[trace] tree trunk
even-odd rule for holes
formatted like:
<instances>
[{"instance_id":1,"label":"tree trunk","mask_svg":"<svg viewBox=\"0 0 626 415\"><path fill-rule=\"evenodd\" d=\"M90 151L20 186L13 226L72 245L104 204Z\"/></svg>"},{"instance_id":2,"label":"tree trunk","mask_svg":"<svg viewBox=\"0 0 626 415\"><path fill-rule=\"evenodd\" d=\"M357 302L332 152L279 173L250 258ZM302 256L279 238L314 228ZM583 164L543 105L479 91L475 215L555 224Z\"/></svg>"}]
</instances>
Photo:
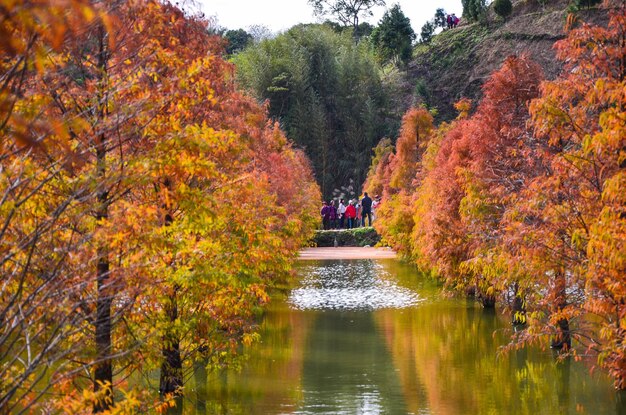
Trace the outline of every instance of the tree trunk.
<instances>
[{"instance_id":1,"label":"tree trunk","mask_svg":"<svg viewBox=\"0 0 626 415\"><path fill-rule=\"evenodd\" d=\"M94 391L98 392L103 389L105 389L103 398L97 401L94 406L94 413L105 411L113 405L112 384L113 379L112 370L112 363L110 359L112 343L111 342L111 309L112 299L108 292L110 291L107 286L109 275L109 263L105 256L101 256L98 262L97 271L97 297L96 301L97 315L95 326L96 348L97 361L94 372Z\"/></svg>"},{"instance_id":2,"label":"tree trunk","mask_svg":"<svg viewBox=\"0 0 626 415\"><path fill-rule=\"evenodd\" d=\"M104 389L104 396L94 404L94 413L105 411L113 406L113 397L112 388L113 380L111 356L112 350L111 329L112 331L111 310L113 294L110 285L110 271L109 248L103 243L97 250L97 266L96 275L97 287L95 333L96 355L97 359L94 371L94 391L98 392ZM95 144L96 158L96 177L100 187L97 191L96 199L97 207L95 215L98 225L109 218L108 206L109 202L108 198L109 194L106 183L107 173L107 137L105 133L96 134ZM99 42L98 65L100 76L98 87L97 115L100 122L107 118L108 112L106 99L108 88L107 65L108 60L107 39L106 31L102 25L99 29Z\"/></svg>"},{"instance_id":3,"label":"tree trunk","mask_svg":"<svg viewBox=\"0 0 626 415\"><path fill-rule=\"evenodd\" d=\"M563 270L558 270L555 275L554 282L554 293L553 300L554 307L553 311L557 313L561 313L567 305L566 292L566 278ZM551 348L562 350L568 351L571 347L571 336L569 326L569 322L567 318L562 317L557 322L557 332L551 342Z\"/></svg>"},{"instance_id":4,"label":"tree trunk","mask_svg":"<svg viewBox=\"0 0 626 415\"><path fill-rule=\"evenodd\" d=\"M523 298L519 291L519 285L516 281L513 285L513 289L514 297L512 307L512 324L515 326L520 326L526 324L526 312Z\"/></svg>"},{"instance_id":5,"label":"tree trunk","mask_svg":"<svg viewBox=\"0 0 626 415\"><path fill-rule=\"evenodd\" d=\"M177 334L173 333L170 328L163 337L163 342L162 351L163 361L161 367L159 392L162 397L168 394L180 395L183 384L182 360L180 352L180 341ZM178 318L177 301L177 287L175 287L172 292L169 303L165 307L165 311L168 321L173 325Z\"/></svg>"},{"instance_id":6,"label":"tree trunk","mask_svg":"<svg viewBox=\"0 0 626 415\"><path fill-rule=\"evenodd\" d=\"M485 308L491 308L491 309L495 308L496 300L495 296L486 294L485 293L481 293L480 297L480 301L481 305Z\"/></svg>"},{"instance_id":7,"label":"tree trunk","mask_svg":"<svg viewBox=\"0 0 626 415\"><path fill-rule=\"evenodd\" d=\"M94 404L94 413L101 412L110 408L113 404L112 386L113 380L111 356L112 350L111 329L112 331L111 310L113 294L110 285L110 273L109 248L105 246L100 246L97 251L98 260L96 274L97 287L95 328L96 362L94 370L94 391L98 392L105 388L103 397ZM104 179L106 170L106 139L103 135L98 140L96 153L97 159L97 175L98 179ZM108 192L104 189L100 189L97 194L98 207L96 213L97 224L108 219Z\"/></svg>"},{"instance_id":8,"label":"tree trunk","mask_svg":"<svg viewBox=\"0 0 626 415\"><path fill-rule=\"evenodd\" d=\"M477 295L477 299L481 304L485 308L494 309L496 302L495 290L491 287L487 290L483 291L480 287L481 277L477 277L475 281L475 291Z\"/></svg>"},{"instance_id":9,"label":"tree trunk","mask_svg":"<svg viewBox=\"0 0 626 415\"><path fill-rule=\"evenodd\" d=\"M180 340L177 333L173 329L178 319L177 294L179 286L175 284L171 289L168 300L164 306L165 316L169 324L165 329L163 337L162 354L163 360L161 365L159 394L163 397L168 394L172 394L176 396L180 396L182 391L183 381L182 360L180 350ZM170 207L166 198L162 207L165 211L163 219L163 223L166 227L171 225L174 219L170 211ZM169 178L165 178L162 183L167 192L171 191L172 184ZM171 264L172 268L175 265Z\"/></svg>"}]
</instances>

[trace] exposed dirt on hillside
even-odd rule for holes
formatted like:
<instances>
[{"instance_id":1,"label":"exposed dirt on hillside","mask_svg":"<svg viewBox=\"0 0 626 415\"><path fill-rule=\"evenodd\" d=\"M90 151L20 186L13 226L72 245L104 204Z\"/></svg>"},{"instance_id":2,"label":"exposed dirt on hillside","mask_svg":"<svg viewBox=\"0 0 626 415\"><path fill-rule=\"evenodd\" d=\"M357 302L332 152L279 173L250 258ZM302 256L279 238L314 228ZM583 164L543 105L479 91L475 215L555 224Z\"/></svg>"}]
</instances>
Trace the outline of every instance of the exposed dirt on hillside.
<instances>
[{"instance_id":1,"label":"exposed dirt on hillside","mask_svg":"<svg viewBox=\"0 0 626 415\"><path fill-rule=\"evenodd\" d=\"M457 28L445 31L435 36L427 46L423 44L416 47L414 60L410 64L405 78L406 106L421 102L438 109L438 121L450 120L457 116L452 104L462 97L467 97L477 102L482 94L481 87L491 73L499 68L507 56L525 54L529 55L543 67L546 79L554 79L561 71L561 63L556 59L554 43L566 36L565 25L568 14L568 1L560 0L552 1L543 8L536 0L521 0L514 3L513 13L505 22L491 12L486 23L462 24ZM606 12L600 9L578 12L578 20L601 24L606 20Z\"/></svg>"}]
</instances>

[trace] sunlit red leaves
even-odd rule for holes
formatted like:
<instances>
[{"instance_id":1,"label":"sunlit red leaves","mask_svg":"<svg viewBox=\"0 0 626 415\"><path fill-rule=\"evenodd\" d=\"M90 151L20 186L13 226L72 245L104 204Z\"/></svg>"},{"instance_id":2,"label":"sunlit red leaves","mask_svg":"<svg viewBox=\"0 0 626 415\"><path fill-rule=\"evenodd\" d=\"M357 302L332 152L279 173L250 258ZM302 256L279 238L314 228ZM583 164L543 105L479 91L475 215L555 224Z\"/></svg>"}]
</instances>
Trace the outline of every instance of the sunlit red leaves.
<instances>
[{"instance_id":1,"label":"sunlit red leaves","mask_svg":"<svg viewBox=\"0 0 626 415\"><path fill-rule=\"evenodd\" d=\"M386 199L390 197L389 188L389 176L390 170L388 166L393 157L394 146L391 144L391 140L387 138L383 138L374 149L374 156L368 174L366 181L363 186L371 195L378 195Z\"/></svg>"},{"instance_id":2,"label":"sunlit red leaves","mask_svg":"<svg viewBox=\"0 0 626 415\"><path fill-rule=\"evenodd\" d=\"M624 270L626 218L623 214L626 190L624 181L626 138L626 83L624 67L626 8L623 3L609 10L610 21L607 28L585 25L572 31L568 37L556 45L559 58L565 61L565 71L561 77L542 86L542 97L532 104L533 122L540 134L548 139L556 153L551 162L552 177L540 181L536 184L546 196L544 220L547 224L545 237L561 247L559 255L548 255L559 260L584 285L585 295L580 305L583 310L597 315L603 323L592 328L593 337L598 340L589 345L600 352L600 363L610 371L618 388L626 388L626 354L621 345L624 340Z\"/></svg>"},{"instance_id":3,"label":"sunlit red leaves","mask_svg":"<svg viewBox=\"0 0 626 415\"><path fill-rule=\"evenodd\" d=\"M418 183L416 176L421 169L420 165L421 157L434 130L433 119L427 108L410 108L403 118L400 132L394 152L387 140L383 140L376 149L375 167L370 170L367 181L364 187L373 197L377 194L383 197L383 203L376 209L376 216L383 219L375 223L378 231L385 235L387 243L403 254L407 255L411 252L409 240L413 225L412 215L410 211L412 192L414 188Z\"/></svg>"},{"instance_id":4,"label":"sunlit red leaves","mask_svg":"<svg viewBox=\"0 0 626 415\"><path fill-rule=\"evenodd\" d=\"M556 79L539 84L541 73L537 66L524 57L509 57L500 70L494 73L484 86L485 96L472 116L466 101L458 104L460 115L443 138L435 133L423 156L428 158L416 171L413 157L394 157L387 184L408 184L407 175L412 177L414 188L404 187L413 196L393 199L383 209L377 227L388 241L399 241L406 230L397 226L396 215L406 216L409 205L415 223L410 251L420 266L437 271L451 286L463 287L472 283L487 293L501 290L523 295L528 313L529 329L518 333L517 341L533 343L550 336L569 334L584 346L599 353L599 361L615 379L617 388L626 388L626 354L623 349L626 326L625 295L626 241L626 173L626 86L624 65L626 9L623 2L606 2L611 4L609 27L581 26L556 45L558 56L564 63L564 73ZM398 146L405 155L415 148L398 139ZM384 175L376 174L376 180L384 180Z\"/></svg>"},{"instance_id":5,"label":"sunlit red leaves","mask_svg":"<svg viewBox=\"0 0 626 415\"><path fill-rule=\"evenodd\" d=\"M402 125L398 139L396 143L396 150L395 154L391 160L389 168L391 172L390 182L390 186L398 190L408 190L411 186L417 172L422 154L430 138L434 128L433 123L433 118L426 108L412 108L403 116Z\"/></svg>"},{"instance_id":6,"label":"sunlit red leaves","mask_svg":"<svg viewBox=\"0 0 626 415\"><path fill-rule=\"evenodd\" d=\"M60 51L62 46L67 39L85 30L91 25L96 24L110 25L110 18L94 4L80 0L57 1L53 2L44 0L31 2L6 0L2 2L0 9L0 54L3 58L0 67L2 84L0 91L0 131L5 132L20 146L43 146L48 137L55 136L68 151L67 130L73 127L65 117L50 117L45 123L41 118L40 111L50 104L45 97L36 94L30 97L23 92L29 88L30 73L34 71L42 74L51 67L50 55Z\"/></svg>"}]
</instances>

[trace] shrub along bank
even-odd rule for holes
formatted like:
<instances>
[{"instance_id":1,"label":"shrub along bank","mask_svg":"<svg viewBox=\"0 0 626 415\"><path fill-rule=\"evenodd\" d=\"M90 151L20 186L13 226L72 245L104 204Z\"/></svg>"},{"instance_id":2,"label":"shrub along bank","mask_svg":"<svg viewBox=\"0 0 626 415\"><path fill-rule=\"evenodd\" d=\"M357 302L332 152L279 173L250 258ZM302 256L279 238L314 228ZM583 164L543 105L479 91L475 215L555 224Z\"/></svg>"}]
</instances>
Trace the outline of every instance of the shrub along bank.
<instances>
[{"instance_id":1,"label":"shrub along bank","mask_svg":"<svg viewBox=\"0 0 626 415\"><path fill-rule=\"evenodd\" d=\"M336 230L322 230L316 231L314 238L312 240L312 245L319 247L331 247L335 246L335 239L337 243L336 246L343 247L356 247L373 246L377 244L381 238L374 228L370 227L365 227L361 228Z\"/></svg>"}]
</instances>

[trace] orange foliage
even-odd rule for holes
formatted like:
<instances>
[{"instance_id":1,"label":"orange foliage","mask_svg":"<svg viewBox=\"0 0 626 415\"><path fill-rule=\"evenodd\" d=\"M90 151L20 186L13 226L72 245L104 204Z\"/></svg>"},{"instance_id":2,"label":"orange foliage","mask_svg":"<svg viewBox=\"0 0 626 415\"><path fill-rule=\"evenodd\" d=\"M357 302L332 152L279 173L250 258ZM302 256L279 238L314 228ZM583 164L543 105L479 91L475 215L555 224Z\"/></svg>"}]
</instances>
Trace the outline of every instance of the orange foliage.
<instances>
[{"instance_id":1,"label":"orange foliage","mask_svg":"<svg viewBox=\"0 0 626 415\"><path fill-rule=\"evenodd\" d=\"M439 143L434 141L431 146L437 146L436 156L432 170L427 171L422 185L416 195L416 209L415 216L416 226L412 236L413 244L413 253L422 267L427 268L428 263L445 279L449 282L458 285L460 281L455 280L458 276L458 267L461 261L467 259L468 250L464 227L459 214L459 207L463 196L462 187L462 177L457 176L458 167L467 165L470 155L470 151L467 136L463 134L467 126L467 121L458 121Z\"/></svg>"},{"instance_id":2,"label":"orange foliage","mask_svg":"<svg viewBox=\"0 0 626 415\"><path fill-rule=\"evenodd\" d=\"M389 163L389 168L391 172L390 183L390 187L395 191L410 190L419 167L419 162L433 130L433 117L424 107L409 109L403 117L400 133L396 143L396 151Z\"/></svg>"},{"instance_id":3,"label":"orange foliage","mask_svg":"<svg viewBox=\"0 0 626 415\"><path fill-rule=\"evenodd\" d=\"M389 195L389 179L388 175L390 171L388 165L392 158L394 147L391 143L391 140L387 138L383 138L374 149L374 154L368 174L365 182L363 185L363 189L367 190L370 195Z\"/></svg>"},{"instance_id":4,"label":"orange foliage","mask_svg":"<svg viewBox=\"0 0 626 415\"><path fill-rule=\"evenodd\" d=\"M462 271L472 276L472 282L481 298L493 302L497 291L505 291L518 280L510 277L517 274L516 261L508 261L503 244L507 224L503 220L511 205L517 201L521 190L525 188L529 180L544 171L538 151L539 144L526 125L529 117L527 106L530 100L538 96L540 82L543 76L540 67L525 56L509 56L500 69L492 74L483 87L484 96L475 113L468 121L463 130L470 152L468 163L456 167L457 175L463 176L463 197L458 207L467 241L468 259L462 266Z\"/></svg>"},{"instance_id":5,"label":"orange foliage","mask_svg":"<svg viewBox=\"0 0 626 415\"><path fill-rule=\"evenodd\" d=\"M95 393L58 392L64 407L82 411L93 404L98 409L123 410L124 404L112 406L111 366L127 367L124 377L134 370L153 370L162 364L161 350L171 350L172 341L178 342L184 359L207 359L216 366L233 362L240 344L255 340L255 314L268 300L267 287L286 277L292 260L313 229L319 192L306 157L293 148L279 128L267 120L266 109L235 89L232 66L217 56L222 41L207 35L203 19L186 14L169 4L141 0L117 4L101 3L88 9L80 2L69 2L61 15L56 7L37 11L38 19L54 22L56 33L45 37L30 5L16 3L24 22L15 22L13 14L2 15L2 30L11 32L15 39L33 39L34 49L20 49L2 40L3 70L20 70L19 89L3 90L1 103L12 108L0 130L2 169L0 212L5 227L1 229L3 290L0 294L1 320L18 322L0 330L0 412L30 407L48 399L46 391L55 385L69 385L78 373L95 366ZM28 347L30 357L26 365L5 357L22 355ZM63 24L87 17L91 17L70 30ZM136 407L136 395L128 394L125 406ZM49 382L40 381L46 366L50 365ZM47 63L42 68L34 60Z\"/></svg>"},{"instance_id":6,"label":"orange foliage","mask_svg":"<svg viewBox=\"0 0 626 415\"><path fill-rule=\"evenodd\" d=\"M458 102L459 118L450 125L441 125L430 137L425 150L419 150L415 138L407 135L398 140L397 152L381 173L378 168L370 181L390 194L375 225L384 238L405 253L410 252L420 267L437 273L449 286L461 288L475 287L483 300L510 302L517 322L529 323L528 330L519 331L512 347L552 337L552 346L567 349L581 345L599 353L599 363L614 377L616 388L626 389L626 353L623 346L626 329L626 210L626 94L625 46L626 8L624 2L608 2L610 20L608 27L580 26L555 46L565 69L556 80L541 82L541 70L525 57L509 57L484 85L484 96L475 113L469 117L469 102ZM405 237L412 227L411 238Z\"/></svg>"},{"instance_id":7,"label":"orange foliage","mask_svg":"<svg viewBox=\"0 0 626 415\"><path fill-rule=\"evenodd\" d=\"M409 254L410 248L408 239L413 227L413 221L410 209L411 192L416 185L416 175L420 169L421 156L424 151L434 129L432 115L424 108L411 108L403 117L401 131L395 147L395 154L383 148L378 149L379 156L377 168L371 170L364 188L373 195L380 189L382 190L383 203L377 208L376 216L382 219L375 222L375 228L385 236L387 242L398 251L404 254Z\"/></svg>"},{"instance_id":8,"label":"orange foliage","mask_svg":"<svg viewBox=\"0 0 626 415\"><path fill-rule=\"evenodd\" d=\"M577 289L578 298L570 298L562 313L566 317L586 313L596 314L600 319L584 320L576 330L582 333L578 340L599 352L599 363L613 375L617 389L626 389L626 354L623 343L626 332L626 279L626 218L624 214L626 165L626 67L624 59L626 48L626 5L622 2L609 2L610 20L607 28L586 25L571 31L568 37L556 44L558 58L565 62L564 72L557 80L542 84L542 97L532 103L533 124L538 135L549 143L554 154L550 161L550 175L540 177L531 185L530 204L537 220L530 229L525 229L533 243L527 245L527 255L541 272L554 263L563 268L569 284Z\"/></svg>"}]
</instances>

